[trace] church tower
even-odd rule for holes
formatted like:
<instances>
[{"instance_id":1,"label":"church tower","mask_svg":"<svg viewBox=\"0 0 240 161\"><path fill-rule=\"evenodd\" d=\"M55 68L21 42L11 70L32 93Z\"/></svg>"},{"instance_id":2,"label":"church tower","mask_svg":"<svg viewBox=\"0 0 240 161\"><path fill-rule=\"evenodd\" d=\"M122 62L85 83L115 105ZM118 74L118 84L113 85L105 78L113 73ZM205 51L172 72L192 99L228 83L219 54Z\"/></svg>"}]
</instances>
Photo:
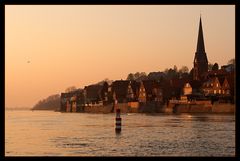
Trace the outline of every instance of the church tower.
<instances>
[{"instance_id":1,"label":"church tower","mask_svg":"<svg viewBox=\"0 0 240 161\"><path fill-rule=\"evenodd\" d=\"M199 30L198 34L197 49L195 53L194 61L193 76L193 80L201 80L201 78L202 74L208 71L208 61L207 56L205 52L204 40L203 35L203 31L202 27L201 16L200 18Z\"/></svg>"}]
</instances>

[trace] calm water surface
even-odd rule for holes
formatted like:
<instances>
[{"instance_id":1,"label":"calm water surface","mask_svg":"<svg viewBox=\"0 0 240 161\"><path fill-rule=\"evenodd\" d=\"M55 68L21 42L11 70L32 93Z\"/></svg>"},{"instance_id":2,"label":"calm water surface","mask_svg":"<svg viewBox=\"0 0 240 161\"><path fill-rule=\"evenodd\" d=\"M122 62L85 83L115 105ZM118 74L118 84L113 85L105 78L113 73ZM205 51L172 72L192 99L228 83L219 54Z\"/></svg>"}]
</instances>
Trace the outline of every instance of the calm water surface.
<instances>
[{"instance_id":1,"label":"calm water surface","mask_svg":"<svg viewBox=\"0 0 240 161\"><path fill-rule=\"evenodd\" d=\"M64 113L48 111L31 111L5 110L5 156L97 156L235 156L235 115L203 114L194 115L190 114L172 115L168 115L160 114L156 115L136 114L122 114L122 131L120 135L115 135L115 114L98 114L76 113Z\"/></svg>"}]
</instances>

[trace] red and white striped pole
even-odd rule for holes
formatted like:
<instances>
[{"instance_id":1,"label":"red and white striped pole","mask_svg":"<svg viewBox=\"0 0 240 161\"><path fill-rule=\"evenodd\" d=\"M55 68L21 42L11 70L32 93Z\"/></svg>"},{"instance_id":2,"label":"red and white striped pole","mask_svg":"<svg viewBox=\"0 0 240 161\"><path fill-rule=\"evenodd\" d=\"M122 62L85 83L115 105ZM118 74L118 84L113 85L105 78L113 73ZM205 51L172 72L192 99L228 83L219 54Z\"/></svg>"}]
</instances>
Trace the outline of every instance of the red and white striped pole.
<instances>
[{"instance_id":1,"label":"red and white striped pole","mask_svg":"<svg viewBox=\"0 0 240 161\"><path fill-rule=\"evenodd\" d=\"M116 133L120 133L121 131L121 120L120 113L120 109L116 109L116 125L115 129Z\"/></svg>"}]
</instances>

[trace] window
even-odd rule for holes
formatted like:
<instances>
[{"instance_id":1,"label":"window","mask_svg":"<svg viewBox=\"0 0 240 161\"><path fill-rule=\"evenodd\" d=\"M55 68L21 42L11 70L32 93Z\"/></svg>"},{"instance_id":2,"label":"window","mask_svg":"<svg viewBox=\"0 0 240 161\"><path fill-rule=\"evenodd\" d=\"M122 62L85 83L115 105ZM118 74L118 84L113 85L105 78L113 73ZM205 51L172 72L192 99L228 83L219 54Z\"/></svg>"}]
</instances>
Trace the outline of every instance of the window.
<instances>
[{"instance_id":1,"label":"window","mask_svg":"<svg viewBox=\"0 0 240 161\"><path fill-rule=\"evenodd\" d=\"M214 94L216 94L216 90L214 90Z\"/></svg>"},{"instance_id":2,"label":"window","mask_svg":"<svg viewBox=\"0 0 240 161\"><path fill-rule=\"evenodd\" d=\"M218 93L221 94L221 90L218 90Z\"/></svg>"},{"instance_id":3,"label":"window","mask_svg":"<svg viewBox=\"0 0 240 161\"><path fill-rule=\"evenodd\" d=\"M219 86L217 82L216 86L218 87Z\"/></svg>"},{"instance_id":4,"label":"window","mask_svg":"<svg viewBox=\"0 0 240 161\"><path fill-rule=\"evenodd\" d=\"M222 90L222 94L225 94L225 90Z\"/></svg>"}]
</instances>

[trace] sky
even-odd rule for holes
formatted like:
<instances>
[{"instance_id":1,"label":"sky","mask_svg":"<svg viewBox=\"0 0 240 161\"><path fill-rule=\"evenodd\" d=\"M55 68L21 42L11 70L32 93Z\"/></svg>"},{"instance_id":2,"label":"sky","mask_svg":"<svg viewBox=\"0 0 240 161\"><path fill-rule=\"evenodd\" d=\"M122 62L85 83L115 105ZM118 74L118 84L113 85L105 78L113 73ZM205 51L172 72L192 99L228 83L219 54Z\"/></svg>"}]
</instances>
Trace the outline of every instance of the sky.
<instances>
[{"instance_id":1,"label":"sky","mask_svg":"<svg viewBox=\"0 0 240 161\"><path fill-rule=\"evenodd\" d=\"M39 101L53 94L59 94L65 91L66 87L75 86L78 88L84 88L84 86L96 83L106 78L113 80L125 79L129 73L142 72L152 72L163 71L167 68L171 68L175 65L179 68L186 66L192 70L194 55L196 51L200 14L202 19L205 48L209 62L213 63L217 62L220 66L227 64L228 60L235 58L235 5L5 5L5 107L31 107Z\"/></svg>"}]
</instances>

